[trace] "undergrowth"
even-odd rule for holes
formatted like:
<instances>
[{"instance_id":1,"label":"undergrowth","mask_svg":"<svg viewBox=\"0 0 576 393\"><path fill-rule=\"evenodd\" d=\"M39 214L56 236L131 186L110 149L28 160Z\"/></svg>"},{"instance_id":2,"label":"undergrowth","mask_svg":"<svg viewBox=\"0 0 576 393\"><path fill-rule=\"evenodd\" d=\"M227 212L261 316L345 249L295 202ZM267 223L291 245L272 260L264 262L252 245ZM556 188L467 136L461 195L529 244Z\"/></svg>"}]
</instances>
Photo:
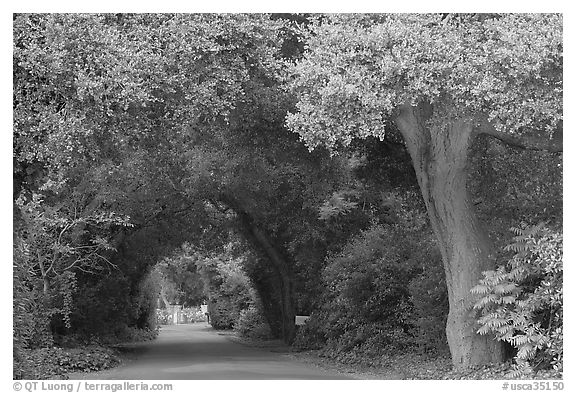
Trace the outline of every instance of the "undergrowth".
<instances>
[{"instance_id":1,"label":"undergrowth","mask_svg":"<svg viewBox=\"0 0 576 393\"><path fill-rule=\"evenodd\" d=\"M45 379L56 377L62 379L67 379L67 374L73 372L92 372L110 368L119 364L120 360L117 352L108 348L97 346L90 347L67 349L55 347L51 348L29 349L25 349L18 352L18 359L14 361L13 379L30 379L34 380Z\"/></svg>"}]
</instances>

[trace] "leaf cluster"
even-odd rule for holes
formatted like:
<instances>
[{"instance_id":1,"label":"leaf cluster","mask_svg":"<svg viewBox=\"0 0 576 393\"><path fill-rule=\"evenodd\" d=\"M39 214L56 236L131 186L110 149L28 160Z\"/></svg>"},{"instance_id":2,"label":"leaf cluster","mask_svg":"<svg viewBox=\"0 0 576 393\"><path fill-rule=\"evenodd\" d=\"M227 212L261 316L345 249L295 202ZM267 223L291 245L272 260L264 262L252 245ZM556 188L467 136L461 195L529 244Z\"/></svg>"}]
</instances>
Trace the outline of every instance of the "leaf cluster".
<instances>
[{"instance_id":1,"label":"leaf cluster","mask_svg":"<svg viewBox=\"0 0 576 393\"><path fill-rule=\"evenodd\" d=\"M292 68L293 77L289 88L297 95L296 112L287 115L287 127L300 134L311 150L322 144L332 149L348 145L356 138L374 137L383 139L387 133L386 122L394 118L401 106L427 102L434 106L435 123L444 124L455 118L466 119L475 122L485 118L494 123L496 130L507 133L522 133L524 129L545 130L550 134L562 120L562 16L555 14L507 14L483 18L467 15L446 18L439 14L389 14L376 17L364 14L323 17L309 25L310 31L304 55Z\"/></svg>"},{"instance_id":2,"label":"leaf cluster","mask_svg":"<svg viewBox=\"0 0 576 393\"><path fill-rule=\"evenodd\" d=\"M507 264L494 271L483 272L483 277L471 292L480 296L473 307L480 313L478 334L496 334L496 339L510 343L517 351L515 357L518 364L525 369L553 368L561 371L563 356L562 342L563 330L563 266L562 259L563 239L562 234L547 228L544 223L532 226L526 225L521 228L511 228L515 235L512 242L506 248L515 254Z\"/></svg>"}]
</instances>

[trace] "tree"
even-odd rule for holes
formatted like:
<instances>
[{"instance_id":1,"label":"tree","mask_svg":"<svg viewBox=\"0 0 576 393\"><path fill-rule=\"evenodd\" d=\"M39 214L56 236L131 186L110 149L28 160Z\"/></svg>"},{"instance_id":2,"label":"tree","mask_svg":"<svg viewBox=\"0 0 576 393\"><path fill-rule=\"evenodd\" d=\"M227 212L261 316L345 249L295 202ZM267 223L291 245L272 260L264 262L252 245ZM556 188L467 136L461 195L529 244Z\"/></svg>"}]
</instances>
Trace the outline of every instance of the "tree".
<instances>
[{"instance_id":1,"label":"tree","mask_svg":"<svg viewBox=\"0 0 576 393\"><path fill-rule=\"evenodd\" d=\"M283 127L283 117L288 106L277 82L273 87L253 86L246 93L246 102L231 115L230 126L221 132L226 137L205 143L202 148L211 148L210 167L219 169L199 179L206 193L204 197L211 205L229 215L229 221L250 249L254 250L254 258L246 261L249 275L264 302L264 311L274 334L289 342L294 339L298 275L300 271L297 262L307 248L319 252L310 263L319 265L322 261L323 225L318 219L317 207L327 193L331 192L341 180L338 175L341 163L330 159L326 153L320 151L310 154L294 135Z\"/></svg>"},{"instance_id":2,"label":"tree","mask_svg":"<svg viewBox=\"0 0 576 393\"><path fill-rule=\"evenodd\" d=\"M208 299L208 308L210 315L210 324L217 329L228 329L234 327L238 322L242 311L257 303L257 296L244 270L242 261L247 257L243 253L242 247L238 248L238 244L232 241L221 248L207 255L206 250L201 251L195 250L189 245L183 246L181 255L194 265L200 276L203 284L204 293Z\"/></svg>"},{"instance_id":3,"label":"tree","mask_svg":"<svg viewBox=\"0 0 576 393\"><path fill-rule=\"evenodd\" d=\"M129 217L133 227L114 235L115 263L124 269L131 296L153 262L187 240L202 242L204 235L227 231L213 229L230 223L218 216L218 209L227 208L235 212L236 226L261 254L262 260L273 265L274 287L284 289L277 306L282 312L284 337L294 336L294 311L288 242L296 227L281 215L290 208L301 223L307 221L297 208L306 203L306 214L313 212L313 204L298 192L288 193L293 187L314 184L303 172L312 160L295 136L282 127L286 109L291 103L289 95L280 88L285 76L285 54L298 52L296 46L283 46L284 35L289 33L283 20L266 15L164 14L115 15L109 14L50 14L46 15L16 15L14 22L14 121L15 194L43 191L52 205L76 197L68 211L88 216L99 209Z\"/></svg>"},{"instance_id":4,"label":"tree","mask_svg":"<svg viewBox=\"0 0 576 393\"><path fill-rule=\"evenodd\" d=\"M182 171L182 158L167 134L173 131L162 105L154 95L164 70L154 60L153 35L149 34L166 16L148 17L84 14L53 14L31 15L21 14L14 17L14 183L15 221L21 224L15 235L33 247L30 264L47 285L54 275L73 269L78 282L72 324L76 330L93 329L96 324L87 310L98 308L102 312L97 325L120 323L126 318L128 325L140 317L133 313L138 309L140 282L157 258L195 234L203 218L201 205L192 205L186 195L173 181ZM119 217L131 224L118 230L112 223ZM113 273L103 269L95 271L98 266L110 267ZM113 297L125 307L114 307Z\"/></svg>"},{"instance_id":5,"label":"tree","mask_svg":"<svg viewBox=\"0 0 576 393\"><path fill-rule=\"evenodd\" d=\"M159 276L161 291L160 297L166 307L172 304L180 304L186 307L198 306L206 298L201 278L193 258L186 254L187 246L183 246L180 250L172 256L165 258L155 265L154 269Z\"/></svg>"},{"instance_id":6,"label":"tree","mask_svg":"<svg viewBox=\"0 0 576 393\"><path fill-rule=\"evenodd\" d=\"M393 121L400 132L409 151L423 198L444 261L450 306L446 330L454 366L464 367L501 361L504 355L500 344L491 337L475 334L474 317L470 312L470 290L481 277L481 271L494 269L494 248L476 215L467 188L467 168L471 144L477 135L486 134L521 148L540 149L557 152L562 150L562 16L549 14L469 15L439 15L345 15L326 17L315 21L307 38L307 50L302 60L295 65L292 89L298 96L297 112L287 115L287 125L304 139L311 149L322 144L334 149L357 138L372 136L383 138L388 131L388 121Z\"/></svg>"}]
</instances>

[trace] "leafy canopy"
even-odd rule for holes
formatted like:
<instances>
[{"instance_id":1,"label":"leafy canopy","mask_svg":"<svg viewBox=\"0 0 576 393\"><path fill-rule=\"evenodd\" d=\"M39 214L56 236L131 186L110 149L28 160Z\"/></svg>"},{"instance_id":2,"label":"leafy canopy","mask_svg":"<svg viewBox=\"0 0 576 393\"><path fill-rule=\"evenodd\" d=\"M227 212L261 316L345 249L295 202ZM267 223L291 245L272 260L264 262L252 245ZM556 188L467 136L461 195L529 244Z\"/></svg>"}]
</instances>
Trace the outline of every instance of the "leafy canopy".
<instances>
[{"instance_id":1,"label":"leafy canopy","mask_svg":"<svg viewBox=\"0 0 576 393\"><path fill-rule=\"evenodd\" d=\"M287 115L287 123L312 149L321 143L334 148L340 143L349 144L353 138L382 137L386 134L386 121L392 117L399 106L424 102L434 104L436 119L468 118L478 122L489 121L499 132L522 133L526 129L541 129L551 133L562 119L562 16L554 14L530 14L478 15L406 14L364 15L334 15L311 24L305 55L293 68L294 79L290 87L298 95L297 112Z\"/></svg>"}]
</instances>

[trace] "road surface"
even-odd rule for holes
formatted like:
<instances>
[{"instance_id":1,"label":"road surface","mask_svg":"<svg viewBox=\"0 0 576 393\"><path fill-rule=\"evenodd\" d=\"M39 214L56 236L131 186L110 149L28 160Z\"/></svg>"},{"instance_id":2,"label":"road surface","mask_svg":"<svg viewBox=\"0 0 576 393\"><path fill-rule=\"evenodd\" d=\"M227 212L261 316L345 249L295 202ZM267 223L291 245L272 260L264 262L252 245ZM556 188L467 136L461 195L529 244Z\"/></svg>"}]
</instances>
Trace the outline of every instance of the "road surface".
<instances>
[{"instance_id":1,"label":"road surface","mask_svg":"<svg viewBox=\"0 0 576 393\"><path fill-rule=\"evenodd\" d=\"M205 323L184 325L163 326L157 340L134 345L135 358L116 368L93 373L77 373L69 375L71 379L134 380L213 380L247 379L251 380L286 379L349 379L344 375L320 369L314 366L289 359L285 354L272 352L270 350L250 347L234 342L213 330Z\"/></svg>"}]
</instances>

